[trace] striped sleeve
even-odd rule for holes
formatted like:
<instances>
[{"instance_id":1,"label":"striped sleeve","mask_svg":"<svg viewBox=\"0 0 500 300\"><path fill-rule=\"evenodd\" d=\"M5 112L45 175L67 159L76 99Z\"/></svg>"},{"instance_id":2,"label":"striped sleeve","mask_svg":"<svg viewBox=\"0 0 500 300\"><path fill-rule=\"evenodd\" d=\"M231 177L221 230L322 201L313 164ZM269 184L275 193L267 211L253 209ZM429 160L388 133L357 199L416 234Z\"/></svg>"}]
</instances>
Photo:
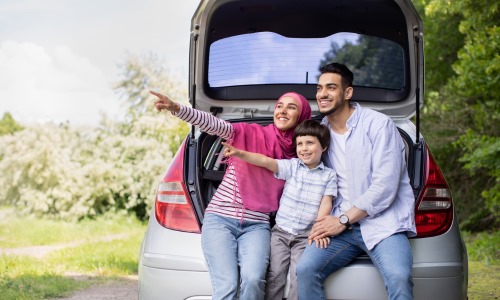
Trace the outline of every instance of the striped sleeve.
<instances>
[{"instance_id":1,"label":"striped sleeve","mask_svg":"<svg viewBox=\"0 0 500 300\"><path fill-rule=\"evenodd\" d=\"M180 109L179 113L175 114L180 119L200 128L200 130L212 135L216 135L221 137L225 139L231 139L234 134L234 129L232 124L214 116L211 114L182 105L180 105Z\"/></svg>"}]
</instances>

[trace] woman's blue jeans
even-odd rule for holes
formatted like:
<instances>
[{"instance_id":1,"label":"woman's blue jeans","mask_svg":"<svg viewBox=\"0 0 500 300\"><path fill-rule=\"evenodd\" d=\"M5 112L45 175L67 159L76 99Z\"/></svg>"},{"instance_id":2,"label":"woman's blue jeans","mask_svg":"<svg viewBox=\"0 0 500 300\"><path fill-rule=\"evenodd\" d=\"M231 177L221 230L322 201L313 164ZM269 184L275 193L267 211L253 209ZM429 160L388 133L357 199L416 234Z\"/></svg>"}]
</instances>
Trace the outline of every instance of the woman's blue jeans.
<instances>
[{"instance_id":1,"label":"woman's blue jeans","mask_svg":"<svg viewBox=\"0 0 500 300\"><path fill-rule=\"evenodd\" d=\"M212 300L238 299L238 286L241 279L239 299L244 300L255 300L264 299L266 271L269 263L270 247L270 227L269 223L235 219L207 213L204 219L202 229L202 247L209 270L213 291Z\"/></svg>"},{"instance_id":2,"label":"woman's blue jeans","mask_svg":"<svg viewBox=\"0 0 500 300\"><path fill-rule=\"evenodd\" d=\"M363 252L367 253L383 278L388 295L388 299L395 299L402 300L413 299L413 292L412 269L413 261L411 249L408 239L405 233L398 233L384 239L371 250L367 249L363 241L359 225L355 224L350 230L346 230L338 236L332 238L329 246L325 249L317 248L314 243L306 248L303 253L297 267L297 272L299 295L299 300L313 299L317 300L326 299L323 283L330 274L349 264L353 259Z\"/></svg>"}]
</instances>

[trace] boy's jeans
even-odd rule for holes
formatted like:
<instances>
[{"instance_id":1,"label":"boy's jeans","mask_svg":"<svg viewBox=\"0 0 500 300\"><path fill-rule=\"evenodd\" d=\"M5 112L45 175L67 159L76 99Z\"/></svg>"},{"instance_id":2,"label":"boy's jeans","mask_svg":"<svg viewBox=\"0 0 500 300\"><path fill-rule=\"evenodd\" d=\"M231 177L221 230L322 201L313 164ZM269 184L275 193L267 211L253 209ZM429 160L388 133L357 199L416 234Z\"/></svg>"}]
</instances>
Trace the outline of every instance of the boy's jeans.
<instances>
[{"instance_id":1,"label":"boy's jeans","mask_svg":"<svg viewBox=\"0 0 500 300\"><path fill-rule=\"evenodd\" d=\"M213 300L237 299L239 282L241 276L241 285L238 299L245 300L255 300L264 299L266 271L269 263L270 247L270 227L269 223L235 219L208 213L205 216L202 228L202 247L209 270L213 291Z\"/></svg>"},{"instance_id":2,"label":"boy's jeans","mask_svg":"<svg viewBox=\"0 0 500 300\"><path fill-rule=\"evenodd\" d=\"M351 230L346 230L338 236L332 238L330 243L327 249L322 249L315 247L314 243L305 249L297 267L297 272L299 292L299 299L303 300L308 299L313 299L318 300L326 298L323 283L326 278L332 273L347 265L357 256L363 252L367 253L383 278L388 295L388 299L413 299L413 293L412 270L413 261L410 244L405 233L397 233L385 239L378 244L370 251L366 247L362 239L359 224L354 224Z\"/></svg>"}]
</instances>

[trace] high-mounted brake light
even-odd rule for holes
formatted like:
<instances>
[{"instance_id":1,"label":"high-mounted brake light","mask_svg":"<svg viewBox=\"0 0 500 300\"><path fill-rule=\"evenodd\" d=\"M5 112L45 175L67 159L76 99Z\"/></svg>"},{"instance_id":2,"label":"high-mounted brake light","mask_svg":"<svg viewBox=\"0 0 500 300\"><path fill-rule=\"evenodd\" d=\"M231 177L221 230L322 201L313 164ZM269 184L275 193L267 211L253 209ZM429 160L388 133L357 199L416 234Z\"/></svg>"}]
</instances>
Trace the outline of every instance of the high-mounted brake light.
<instances>
[{"instance_id":1,"label":"high-mounted brake light","mask_svg":"<svg viewBox=\"0 0 500 300\"><path fill-rule=\"evenodd\" d=\"M451 226L453 219L453 212L451 192L447 183L434 158L428 148L426 148L426 166L423 192L416 206L416 213L415 218L417 229L417 237L427 237L436 236L445 233Z\"/></svg>"},{"instance_id":2,"label":"high-mounted brake light","mask_svg":"<svg viewBox=\"0 0 500 300\"><path fill-rule=\"evenodd\" d=\"M156 218L159 224L170 229L188 232L201 233L200 227L183 181L184 155L185 147L185 143L183 143L174 157L172 161L171 165L162 181L159 185L156 197L155 206Z\"/></svg>"}]
</instances>

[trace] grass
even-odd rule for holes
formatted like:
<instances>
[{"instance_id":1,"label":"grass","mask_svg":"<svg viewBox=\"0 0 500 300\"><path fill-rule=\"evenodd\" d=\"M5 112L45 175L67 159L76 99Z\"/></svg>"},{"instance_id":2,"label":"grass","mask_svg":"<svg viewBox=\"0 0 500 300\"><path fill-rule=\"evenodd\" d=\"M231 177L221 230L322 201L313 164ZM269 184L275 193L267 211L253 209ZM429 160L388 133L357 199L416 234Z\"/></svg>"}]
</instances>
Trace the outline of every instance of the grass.
<instances>
[{"instance_id":1,"label":"grass","mask_svg":"<svg viewBox=\"0 0 500 300\"><path fill-rule=\"evenodd\" d=\"M137 234L126 239L106 242L89 243L79 247L72 248L68 248L52 253L49 257L49 262L54 265L61 261L64 261L63 269L67 272L75 271L83 273L88 273L103 276L121 276L137 274L139 246L141 242L142 234Z\"/></svg>"},{"instance_id":2,"label":"grass","mask_svg":"<svg viewBox=\"0 0 500 300\"><path fill-rule=\"evenodd\" d=\"M44 262L38 259L22 256L8 256L4 255L0 257L0 295L2 295L2 299L8 300L21 299L43 299L59 297L66 295L75 290L87 287L94 281L79 281L65 276Z\"/></svg>"},{"instance_id":3,"label":"grass","mask_svg":"<svg viewBox=\"0 0 500 300\"><path fill-rule=\"evenodd\" d=\"M36 217L28 217L19 215L14 209L6 208L1 208L0 213L0 248L8 248L29 246L36 245L49 245L67 243L77 240L86 240L91 241L97 237L120 233L129 232L130 228L137 227L144 232L145 228L132 218L122 217L115 215L104 216L96 220L92 220L88 219L75 223L53 220L49 220Z\"/></svg>"},{"instance_id":4,"label":"grass","mask_svg":"<svg viewBox=\"0 0 500 300\"><path fill-rule=\"evenodd\" d=\"M469 300L499 299L500 295L500 235L497 230L492 232L486 232L475 234L464 232L462 234L466 244L469 262L469 275L468 290Z\"/></svg>"},{"instance_id":5,"label":"grass","mask_svg":"<svg viewBox=\"0 0 500 300\"><path fill-rule=\"evenodd\" d=\"M6 208L0 208L0 248L8 248L44 245L55 245L76 242L83 242L75 246L51 252L41 259L28 256L8 255L0 255L0 298L7 300L49 299L67 296L76 290L81 289L102 281L124 276L137 274L137 262L140 244L146 225L130 217L111 215L92 220L86 220L76 223L67 223L62 221L46 220L21 216ZM500 295L500 267L499 250L500 237L498 232L476 234L464 233L469 257L469 300L498 299ZM124 238L107 241L101 238L117 234L124 234ZM66 274L82 274L83 280Z\"/></svg>"},{"instance_id":6,"label":"grass","mask_svg":"<svg viewBox=\"0 0 500 300\"><path fill-rule=\"evenodd\" d=\"M469 261L469 277L468 290L469 300L498 299L499 299L500 295L500 265L498 264L493 265L478 261Z\"/></svg>"},{"instance_id":7,"label":"grass","mask_svg":"<svg viewBox=\"0 0 500 300\"><path fill-rule=\"evenodd\" d=\"M72 246L50 252L42 258L20 255L0 255L0 298L5 300L32 299L47 299L67 296L75 291L103 281L123 276L137 274L137 262L140 244L146 225L139 222L131 217L109 215L93 220L86 220L76 223L68 223L63 221L45 220L37 218L23 217L8 209L2 208L0 212L0 248L14 248L18 247L58 245L72 243ZM103 240L103 236L116 236L120 234L119 239Z\"/></svg>"}]
</instances>

